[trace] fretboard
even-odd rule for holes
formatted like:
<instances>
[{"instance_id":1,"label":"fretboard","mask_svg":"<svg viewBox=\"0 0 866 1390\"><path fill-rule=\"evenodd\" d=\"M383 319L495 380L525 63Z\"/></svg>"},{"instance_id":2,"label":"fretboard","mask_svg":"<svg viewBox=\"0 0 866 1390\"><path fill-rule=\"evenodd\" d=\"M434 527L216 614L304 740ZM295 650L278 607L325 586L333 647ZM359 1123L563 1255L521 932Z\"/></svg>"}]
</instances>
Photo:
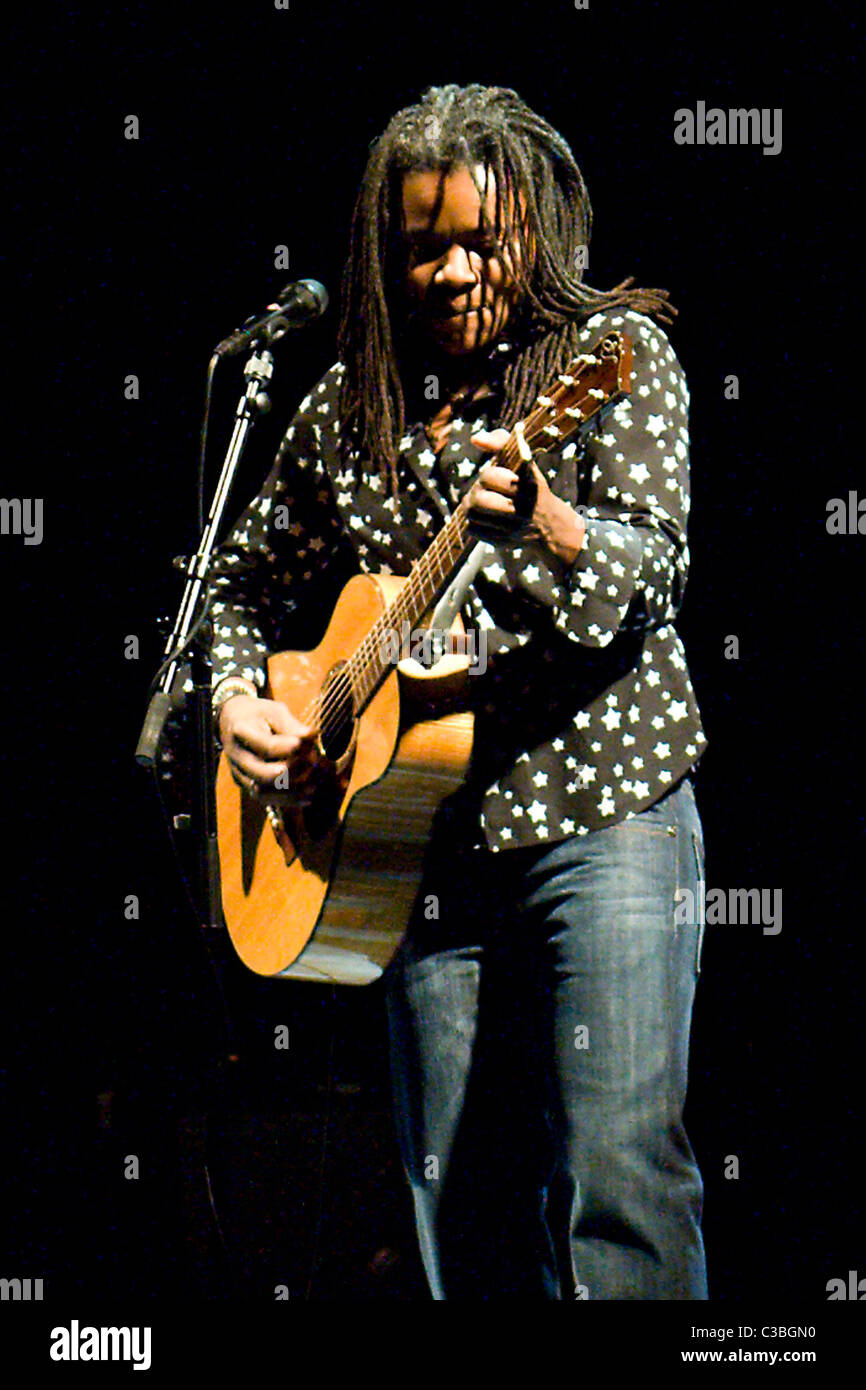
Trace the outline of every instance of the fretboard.
<instances>
[{"instance_id":1,"label":"fretboard","mask_svg":"<svg viewBox=\"0 0 866 1390\"><path fill-rule=\"evenodd\" d=\"M422 557L414 564L404 586L375 623L341 671L341 685L351 692L355 718L360 715L392 668L395 644L400 651L402 633L417 631L420 620L442 594L476 542L471 533L465 496ZM528 445L538 439L557 444L601 415L630 390L631 342L626 334L609 333L589 351L573 358L565 373L558 374L547 395L539 395L530 414L512 429L504 446L489 461L517 472L530 454Z\"/></svg>"},{"instance_id":2,"label":"fretboard","mask_svg":"<svg viewBox=\"0 0 866 1390\"><path fill-rule=\"evenodd\" d=\"M461 503L420 560L415 563L403 588L376 622L348 662L343 674L350 680L356 717L363 710L392 667L393 642L388 642L388 634L405 632L404 623L411 632L416 629L422 616L439 597L475 543L469 532L469 523L466 509Z\"/></svg>"}]
</instances>

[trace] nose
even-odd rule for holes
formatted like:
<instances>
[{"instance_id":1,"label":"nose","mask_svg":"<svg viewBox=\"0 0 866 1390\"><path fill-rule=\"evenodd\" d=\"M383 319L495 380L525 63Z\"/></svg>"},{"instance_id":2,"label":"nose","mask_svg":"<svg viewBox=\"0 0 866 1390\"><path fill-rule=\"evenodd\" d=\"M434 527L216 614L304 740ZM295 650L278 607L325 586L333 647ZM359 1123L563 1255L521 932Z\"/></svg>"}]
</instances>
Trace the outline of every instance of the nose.
<instances>
[{"instance_id":1,"label":"nose","mask_svg":"<svg viewBox=\"0 0 866 1390\"><path fill-rule=\"evenodd\" d=\"M445 258L435 272L434 279L436 283L453 291L467 288L476 284L480 275L473 261L480 263L480 258L469 252L457 242L450 248Z\"/></svg>"}]
</instances>

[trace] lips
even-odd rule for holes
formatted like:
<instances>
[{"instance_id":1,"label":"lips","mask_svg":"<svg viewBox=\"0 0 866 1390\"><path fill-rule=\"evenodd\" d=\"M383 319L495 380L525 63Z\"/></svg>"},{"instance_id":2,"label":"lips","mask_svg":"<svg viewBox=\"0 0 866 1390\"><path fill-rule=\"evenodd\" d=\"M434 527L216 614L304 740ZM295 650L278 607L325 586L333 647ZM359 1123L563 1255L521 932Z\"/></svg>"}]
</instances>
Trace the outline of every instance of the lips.
<instances>
[{"instance_id":1,"label":"lips","mask_svg":"<svg viewBox=\"0 0 866 1390\"><path fill-rule=\"evenodd\" d=\"M473 316L477 316L481 311L481 306L467 309L449 309L445 312L434 313L432 316L435 322L451 322L457 320L464 320Z\"/></svg>"}]
</instances>

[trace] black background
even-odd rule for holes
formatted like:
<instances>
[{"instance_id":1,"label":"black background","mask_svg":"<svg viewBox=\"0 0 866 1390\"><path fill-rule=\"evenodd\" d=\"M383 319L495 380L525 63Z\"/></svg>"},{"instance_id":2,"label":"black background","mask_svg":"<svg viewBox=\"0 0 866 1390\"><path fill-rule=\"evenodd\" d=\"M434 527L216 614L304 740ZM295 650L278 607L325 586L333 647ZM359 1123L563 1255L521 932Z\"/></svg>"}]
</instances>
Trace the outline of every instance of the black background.
<instances>
[{"instance_id":1,"label":"black background","mask_svg":"<svg viewBox=\"0 0 866 1390\"><path fill-rule=\"evenodd\" d=\"M861 785L862 537L826 534L827 499L866 487L853 429L860 359L845 330L863 282L853 268L859 169L855 23L838 8L590 2L402 7L248 3L23 18L9 45L8 290L5 497L44 497L45 537L39 548L5 536L5 939L10 1000L4 1049L8 1232L0 1275L44 1278L50 1294L263 1296L285 1281L294 1297L424 1299L389 1112L381 993L258 981L213 943L224 1006L133 751L160 645L153 621L179 601L169 560L195 543L195 463L209 349L291 279L312 275L332 294L327 317L280 350L273 410L251 443L231 514L256 491L295 405L333 360L339 286L351 211L370 141L429 84L479 82L512 86L571 142L595 211L587 281L604 289L630 273L638 284L667 286L681 314L671 334L690 383L692 444L691 576L679 624L710 742L696 783L707 843L707 884L783 889L783 929L773 937L754 927L708 927L694 1021L687 1127L704 1176L711 1299L825 1302L827 1280L866 1270L863 1224ZM674 144L674 110L707 106L783 108L783 151ZM215 467L241 381L237 362L219 377L211 462ZM229 1252L222 1254L204 1186L204 1155ZM289 1053L273 1050L275 1024L291 1027ZM125 1155L140 1156L140 1180L123 1179ZM124 920L124 897L140 896L140 920ZM139 376L141 399L124 401L126 374ZM274 270L276 245L289 246L290 271ZM723 399L726 375L738 375L740 400ZM322 1178L322 1130L329 1086L331 1110ZM140 139L124 139L126 115L140 118ZM140 637L140 660L123 658L128 635ZM727 1155L739 1157L739 1179L724 1178ZM729 634L739 637L739 660L723 656Z\"/></svg>"}]
</instances>

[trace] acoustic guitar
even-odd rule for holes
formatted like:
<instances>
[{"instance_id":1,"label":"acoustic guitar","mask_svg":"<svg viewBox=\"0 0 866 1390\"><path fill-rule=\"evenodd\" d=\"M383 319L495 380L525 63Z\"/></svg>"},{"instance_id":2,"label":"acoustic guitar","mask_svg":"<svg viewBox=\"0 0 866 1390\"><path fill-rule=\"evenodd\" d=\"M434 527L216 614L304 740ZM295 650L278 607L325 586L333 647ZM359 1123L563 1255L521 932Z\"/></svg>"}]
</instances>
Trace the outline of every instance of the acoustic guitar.
<instances>
[{"instance_id":1,"label":"acoustic guitar","mask_svg":"<svg viewBox=\"0 0 866 1390\"><path fill-rule=\"evenodd\" d=\"M321 762L315 789L307 805L267 804L243 792L233 780L226 754L220 756L216 788L218 841L223 912L231 940L242 961L257 974L331 983L362 984L377 979L395 954L405 932L416 895L435 811L464 779L472 750L473 716L466 706L466 683L470 676L470 644L458 616L450 628L445 654L431 666L418 659L417 640L408 647L405 635L422 633L436 603L475 547L464 499L407 576L358 574L344 586L322 642L313 650L272 654L267 664L269 698L282 701L314 730ZM612 331L572 361L509 436L495 462L519 472L534 444L548 449L589 428L631 390L632 346L628 336Z\"/></svg>"}]
</instances>

